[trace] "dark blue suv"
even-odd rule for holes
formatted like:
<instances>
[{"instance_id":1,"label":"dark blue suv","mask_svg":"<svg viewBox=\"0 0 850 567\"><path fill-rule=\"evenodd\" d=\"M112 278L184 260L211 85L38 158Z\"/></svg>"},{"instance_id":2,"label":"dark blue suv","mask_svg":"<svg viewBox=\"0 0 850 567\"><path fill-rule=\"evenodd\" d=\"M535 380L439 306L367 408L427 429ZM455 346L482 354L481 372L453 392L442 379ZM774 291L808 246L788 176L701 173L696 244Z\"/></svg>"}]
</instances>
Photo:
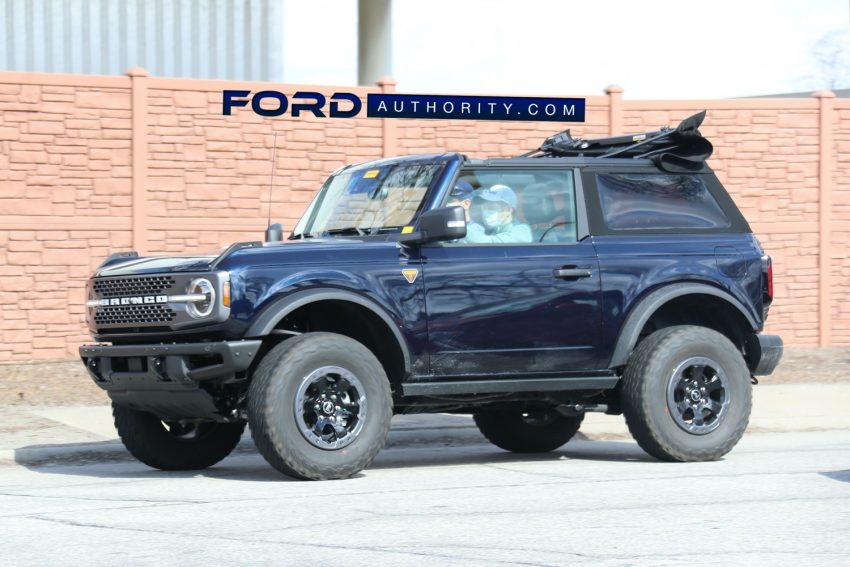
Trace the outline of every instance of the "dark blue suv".
<instances>
[{"instance_id":1,"label":"dark blue suv","mask_svg":"<svg viewBox=\"0 0 850 567\"><path fill-rule=\"evenodd\" d=\"M149 466L172 470L205 468L229 455L248 424L259 451L278 471L302 479L346 478L366 467L385 443L393 414L427 412L471 414L483 434L498 447L515 452L550 452L567 442L578 430L586 411L623 414L639 446L662 460L687 461L718 459L735 445L748 425L753 377L772 373L782 354L782 340L761 333L772 298L772 265L727 192L704 161L711 149L692 122L678 128L603 140L573 140L567 133L551 138L535 153L521 157L477 160L454 154L406 156L344 167L329 177L287 240L281 243L270 228L266 241L235 244L216 257L139 257L134 252L112 255L88 283L87 321L98 345L80 347L81 356L94 381L111 396L118 433L131 453Z\"/></svg>"}]
</instances>

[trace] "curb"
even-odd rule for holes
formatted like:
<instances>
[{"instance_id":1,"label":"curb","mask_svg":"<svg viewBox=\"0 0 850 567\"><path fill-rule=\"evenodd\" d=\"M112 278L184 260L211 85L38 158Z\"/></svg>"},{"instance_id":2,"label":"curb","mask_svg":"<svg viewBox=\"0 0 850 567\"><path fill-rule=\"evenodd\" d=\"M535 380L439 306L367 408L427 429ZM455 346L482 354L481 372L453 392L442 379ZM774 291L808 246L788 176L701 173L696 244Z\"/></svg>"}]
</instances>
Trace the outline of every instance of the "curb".
<instances>
[{"instance_id":1,"label":"curb","mask_svg":"<svg viewBox=\"0 0 850 567\"><path fill-rule=\"evenodd\" d=\"M12 449L0 449L0 466L37 466L67 464L88 464L101 462L130 461L134 459L120 441L116 440L76 443L35 445ZM392 429L384 449L408 448L436 446L462 446L488 443L474 426L446 426L430 428L410 427L400 427ZM249 433L247 431L232 454L251 454L257 452Z\"/></svg>"},{"instance_id":2,"label":"curb","mask_svg":"<svg viewBox=\"0 0 850 567\"><path fill-rule=\"evenodd\" d=\"M13 466L33 467L59 465L78 465L100 463L130 461L135 460L118 440L50 445L36 445L12 449L0 449L0 467ZM432 428L406 427L393 429L383 450L490 445L475 426L449 426ZM591 433L579 432L573 439L583 441L631 441L631 436L627 433L615 431L598 431ZM778 434L795 432L842 431L846 429L835 427L803 428L798 430L751 427L747 429L747 434ZM258 454L249 433L247 431L232 454L237 455Z\"/></svg>"}]
</instances>

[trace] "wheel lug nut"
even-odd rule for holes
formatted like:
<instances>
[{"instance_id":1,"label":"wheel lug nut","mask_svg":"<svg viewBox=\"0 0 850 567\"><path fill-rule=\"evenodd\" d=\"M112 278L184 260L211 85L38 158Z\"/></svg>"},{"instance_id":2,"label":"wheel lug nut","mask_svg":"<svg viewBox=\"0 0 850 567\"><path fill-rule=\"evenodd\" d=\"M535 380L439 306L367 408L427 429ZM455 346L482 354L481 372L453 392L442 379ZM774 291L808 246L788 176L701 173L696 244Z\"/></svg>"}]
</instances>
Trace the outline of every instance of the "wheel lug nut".
<instances>
[{"instance_id":1,"label":"wheel lug nut","mask_svg":"<svg viewBox=\"0 0 850 567\"><path fill-rule=\"evenodd\" d=\"M337 395L336 394L332 394L330 397L330 399L335 401L337 399Z\"/></svg>"}]
</instances>

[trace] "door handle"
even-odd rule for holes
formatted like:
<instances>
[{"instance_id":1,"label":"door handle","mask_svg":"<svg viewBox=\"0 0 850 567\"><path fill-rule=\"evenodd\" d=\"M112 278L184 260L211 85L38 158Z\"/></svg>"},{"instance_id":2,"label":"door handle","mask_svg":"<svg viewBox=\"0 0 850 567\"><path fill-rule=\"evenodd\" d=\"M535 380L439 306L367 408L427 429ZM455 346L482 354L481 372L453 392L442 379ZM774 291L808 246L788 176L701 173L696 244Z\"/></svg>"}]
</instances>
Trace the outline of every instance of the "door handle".
<instances>
[{"instance_id":1,"label":"door handle","mask_svg":"<svg viewBox=\"0 0 850 567\"><path fill-rule=\"evenodd\" d=\"M569 279L591 277L593 272L589 269L583 268L556 268L554 271L554 277L562 279Z\"/></svg>"}]
</instances>

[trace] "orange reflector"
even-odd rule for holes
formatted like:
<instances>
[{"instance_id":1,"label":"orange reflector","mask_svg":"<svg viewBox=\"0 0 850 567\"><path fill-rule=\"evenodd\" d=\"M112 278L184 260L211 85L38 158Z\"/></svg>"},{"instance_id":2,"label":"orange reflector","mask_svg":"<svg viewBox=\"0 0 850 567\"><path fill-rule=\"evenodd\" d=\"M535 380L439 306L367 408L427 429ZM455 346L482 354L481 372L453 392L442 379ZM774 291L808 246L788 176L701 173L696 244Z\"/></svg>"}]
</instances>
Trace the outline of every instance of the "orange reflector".
<instances>
[{"instance_id":1,"label":"orange reflector","mask_svg":"<svg viewBox=\"0 0 850 567\"><path fill-rule=\"evenodd\" d=\"M222 301L224 307L230 307L231 299L231 295L230 282L226 281L223 286Z\"/></svg>"}]
</instances>

